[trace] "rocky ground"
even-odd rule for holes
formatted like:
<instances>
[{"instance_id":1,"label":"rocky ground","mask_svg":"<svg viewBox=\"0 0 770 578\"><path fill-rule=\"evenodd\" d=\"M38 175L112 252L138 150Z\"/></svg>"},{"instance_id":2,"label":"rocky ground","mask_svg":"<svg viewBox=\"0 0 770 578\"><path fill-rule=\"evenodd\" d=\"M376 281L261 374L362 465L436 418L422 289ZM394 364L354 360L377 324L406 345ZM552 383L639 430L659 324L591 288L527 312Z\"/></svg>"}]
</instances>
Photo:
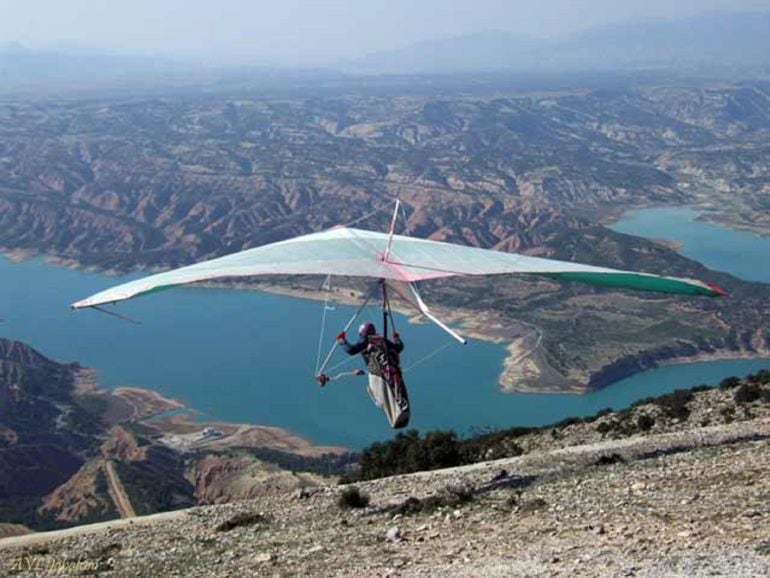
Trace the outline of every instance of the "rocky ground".
<instances>
[{"instance_id":1,"label":"rocky ground","mask_svg":"<svg viewBox=\"0 0 770 578\"><path fill-rule=\"evenodd\" d=\"M46 572L109 576L422 576L642 576L770 576L770 419L761 411L751 419L666 433L590 442L566 447L535 450L523 456L360 483L357 487L371 498L366 508L341 507L340 497L346 487L328 486L291 492L279 491L259 499L189 510L62 531L52 535L21 536L0 541L0 567L6 576L39 576Z\"/></svg>"}]
</instances>

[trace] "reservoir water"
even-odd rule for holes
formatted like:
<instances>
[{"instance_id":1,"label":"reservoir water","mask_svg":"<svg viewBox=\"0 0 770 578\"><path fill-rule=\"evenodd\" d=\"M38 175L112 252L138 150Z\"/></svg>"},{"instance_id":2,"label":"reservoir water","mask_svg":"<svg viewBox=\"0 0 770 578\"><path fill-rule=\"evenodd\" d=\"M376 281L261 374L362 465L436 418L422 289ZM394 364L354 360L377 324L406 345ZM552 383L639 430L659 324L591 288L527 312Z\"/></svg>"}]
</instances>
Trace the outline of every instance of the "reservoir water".
<instances>
[{"instance_id":1,"label":"reservoir water","mask_svg":"<svg viewBox=\"0 0 770 578\"><path fill-rule=\"evenodd\" d=\"M96 370L105 386L131 385L153 389L183 402L209 419L280 426L318 443L346 445L355 448L393 436L382 415L369 401L362 377L338 380L321 390L313 380L322 303L257 292L204 289L176 289L124 304L115 310L142 321L142 325L133 325L93 311L70 312L67 304L127 279L67 269L35 259L18 263L0 259L0 335L24 341L58 361L77 361ZM453 429L465 434L474 428L548 424L567 417L590 415L606 407L621 408L638 399L704 383L713 384L730 375L745 375L770 366L770 360L728 360L663 367L639 374L587 395L533 394L502 394L495 385L506 351L501 345L472 341L466 346L454 344L406 375L413 409L413 424L418 430ZM407 325L405 318L396 315L396 323L406 342L405 367L449 340L442 331L431 325ZM673 239L691 245L690 238L681 234L711 224L688 220L692 216L675 208L673 226L663 234L637 229L635 234ZM326 346L352 313L351 307L337 306L329 314ZM751 253L741 265L768 274L766 259ZM734 260L726 260L723 269L737 265ZM376 310L364 316L377 322ZM635 223L649 223L634 213ZM357 358L346 367L361 367ZM765 239L765 256L770 249L770 240Z\"/></svg>"},{"instance_id":2,"label":"reservoir water","mask_svg":"<svg viewBox=\"0 0 770 578\"><path fill-rule=\"evenodd\" d=\"M681 243L680 253L712 269L726 272L745 280L770 283L770 239L756 235L750 232L733 230L715 223L696 219L704 212L687 207L659 207L655 208L627 211L621 220L609 227L616 231L652 239L674 240Z\"/></svg>"}]
</instances>

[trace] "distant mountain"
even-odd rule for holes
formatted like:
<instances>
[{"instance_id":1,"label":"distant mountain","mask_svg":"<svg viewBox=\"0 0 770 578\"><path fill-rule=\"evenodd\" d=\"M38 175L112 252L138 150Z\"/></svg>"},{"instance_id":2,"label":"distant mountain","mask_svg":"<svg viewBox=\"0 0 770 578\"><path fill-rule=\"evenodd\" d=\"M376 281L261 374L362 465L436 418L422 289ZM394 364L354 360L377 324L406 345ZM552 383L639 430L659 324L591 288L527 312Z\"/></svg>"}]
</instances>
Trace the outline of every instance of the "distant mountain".
<instances>
[{"instance_id":1,"label":"distant mountain","mask_svg":"<svg viewBox=\"0 0 770 578\"><path fill-rule=\"evenodd\" d=\"M189 72L189 67L167 60L147 57L116 54L105 54L83 51L50 50L42 51L31 50L18 43L0 43L0 89L23 88L66 84L85 85L119 81L123 82L130 81L134 82L149 78Z\"/></svg>"},{"instance_id":2,"label":"distant mountain","mask_svg":"<svg viewBox=\"0 0 770 578\"><path fill-rule=\"evenodd\" d=\"M556 62L576 66L594 65L601 68L646 67L679 68L734 66L768 66L770 62L770 12L743 13L739 12L713 12L683 20L663 21L652 21L615 26L603 26L583 32L562 45Z\"/></svg>"},{"instance_id":3,"label":"distant mountain","mask_svg":"<svg viewBox=\"0 0 770 578\"><path fill-rule=\"evenodd\" d=\"M502 31L483 32L451 38L418 43L401 49L374 53L357 62L355 68L366 72L389 73L435 73L504 70L528 71L627 70L665 69L695 71L733 70L769 71L770 67L770 12L712 12L681 20L658 20L609 25L589 29L562 40L540 40L524 38Z\"/></svg>"},{"instance_id":4,"label":"distant mountain","mask_svg":"<svg viewBox=\"0 0 770 578\"><path fill-rule=\"evenodd\" d=\"M420 42L400 49L378 52L366 56L358 65L368 71L384 73L442 72L509 69L514 68L530 68L543 48L545 43L539 40L518 36L502 31L486 31L444 39Z\"/></svg>"}]
</instances>

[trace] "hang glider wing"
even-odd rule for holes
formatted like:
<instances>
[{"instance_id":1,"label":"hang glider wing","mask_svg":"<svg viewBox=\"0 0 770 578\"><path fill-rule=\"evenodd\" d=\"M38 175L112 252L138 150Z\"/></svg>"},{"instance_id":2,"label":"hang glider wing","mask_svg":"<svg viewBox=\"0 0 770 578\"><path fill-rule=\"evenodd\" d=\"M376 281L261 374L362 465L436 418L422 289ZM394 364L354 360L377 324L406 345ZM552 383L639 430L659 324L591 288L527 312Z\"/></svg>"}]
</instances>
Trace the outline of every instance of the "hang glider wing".
<instances>
[{"instance_id":1,"label":"hang glider wing","mask_svg":"<svg viewBox=\"0 0 770 578\"><path fill-rule=\"evenodd\" d=\"M217 279L272 275L327 275L378 278L409 282L446 277L472 275L525 274L603 286L678 294L715 296L727 294L716 286L697 280L667 277L644 273L619 270L477 248L398 235L394 235L390 244L388 234L351 228L340 227L254 248L230 255L143 278L114 287L72 304L75 309L117 302L180 285Z\"/></svg>"}]
</instances>

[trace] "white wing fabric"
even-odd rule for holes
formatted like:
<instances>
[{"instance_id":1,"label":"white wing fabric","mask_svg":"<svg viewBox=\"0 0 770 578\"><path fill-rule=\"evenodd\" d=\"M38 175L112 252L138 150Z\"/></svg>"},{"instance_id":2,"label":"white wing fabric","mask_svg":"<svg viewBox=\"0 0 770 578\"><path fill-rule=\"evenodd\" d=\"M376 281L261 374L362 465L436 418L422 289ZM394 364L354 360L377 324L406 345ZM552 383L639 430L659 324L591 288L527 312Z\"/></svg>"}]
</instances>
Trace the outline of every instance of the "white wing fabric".
<instances>
[{"instance_id":1,"label":"white wing fabric","mask_svg":"<svg viewBox=\"0 0 770 578\"><path fill-rule=\"evenodd\" d=\"M381 278L408 282L452 276L506 274L527 274L605 286L680 294L716 296L726 294L720 288L702 281L659 276L653 274L625 271L471 247L404 236L394 235L390 252L385 260L389 236L384 233L341 227L262 246L129 282L109 289L72 304L75 309L113 303L180 285L217 279L271 275L326 275Z\"/></svg>"}]
</instances>

